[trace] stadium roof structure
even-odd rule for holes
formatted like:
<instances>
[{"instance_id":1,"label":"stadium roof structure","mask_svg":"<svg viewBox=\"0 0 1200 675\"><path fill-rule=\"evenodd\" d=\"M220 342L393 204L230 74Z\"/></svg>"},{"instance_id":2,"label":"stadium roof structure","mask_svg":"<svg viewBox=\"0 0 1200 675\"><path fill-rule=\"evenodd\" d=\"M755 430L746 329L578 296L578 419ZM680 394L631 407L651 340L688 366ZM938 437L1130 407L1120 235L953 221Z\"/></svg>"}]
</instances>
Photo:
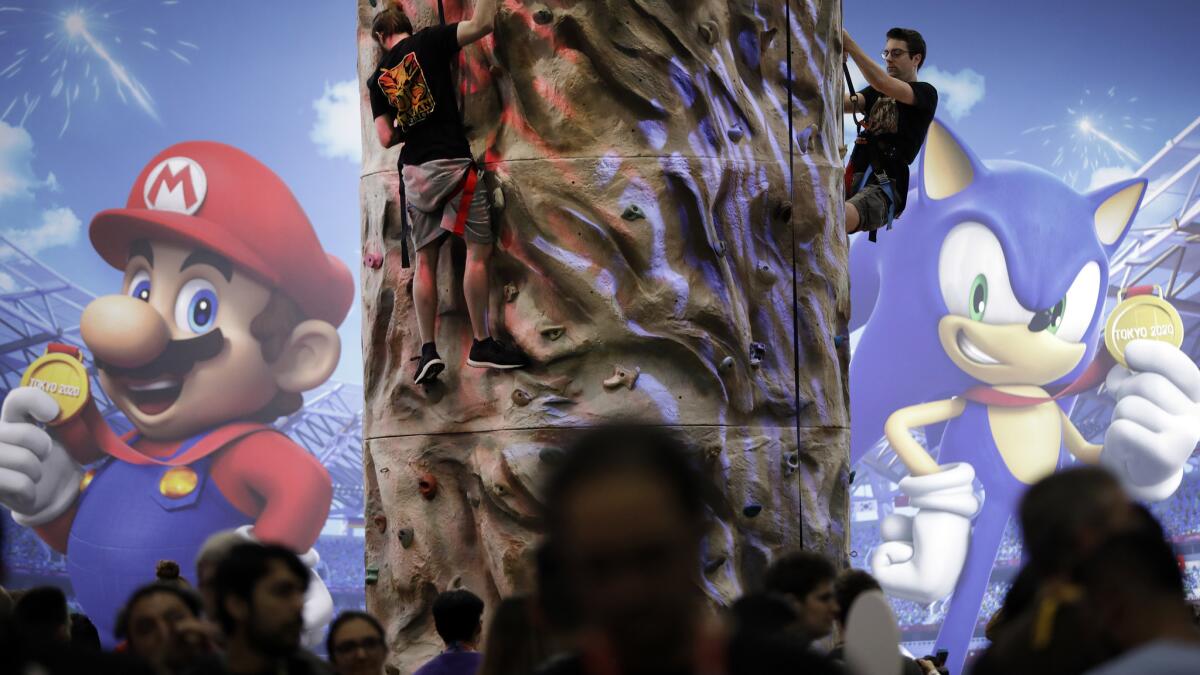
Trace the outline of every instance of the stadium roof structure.
<instances>
[{"instance_id":1,"label":"stadium roof structure","mask_svg":"<svg viewBox=\"0 0 1200 675\"><path fill-rule=\"evenodd\" d=\"M8 239L0 236L0 398L19 385L22 374L31 362L44 353L47 344L54 342L72 345L81 349L90 376L93 394L102 414L117 434L130 431L132 426L99 385L94 361L80 337L79 324L83 309L96 296L55 271ZM330 382L305 396L305 405L298 411L275 425L302 445L326 467L333 479L334 493L331 516L359 522L363 519L362 426L363 392L361 385Z\"/></svg>"},{"instance_id":2,"label":"stadium roof structure","mask_svg":"<svg viewBox=\"0 0 1200 675\"><path fill-rule=\"evenodd\" d=\"M1149 180L1148 190L1130 233L1111 261L1107 311L1115 306L1118 294L1124 289L1136 285L1153 285L1180 312L1184 327L1183 351L1194 361L1200 361L1200 284L1195 283L1200 279L1200 117L1199 116L1134 174ZM1100 390L1079 396L1072 410L1072 418L1085 436L1097 443L1110 422L1114 402Z\"/></svg>"}]
</instances>

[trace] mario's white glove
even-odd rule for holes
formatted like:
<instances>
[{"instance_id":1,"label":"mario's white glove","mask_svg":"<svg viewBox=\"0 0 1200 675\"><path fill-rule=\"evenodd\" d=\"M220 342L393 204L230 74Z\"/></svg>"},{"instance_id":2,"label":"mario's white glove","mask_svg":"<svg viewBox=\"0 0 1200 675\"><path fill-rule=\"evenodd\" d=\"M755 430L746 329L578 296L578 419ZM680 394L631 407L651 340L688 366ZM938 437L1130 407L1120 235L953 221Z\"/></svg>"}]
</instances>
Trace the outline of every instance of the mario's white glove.
<instances>
[{"instance_id":1,"label":"mario's white glove","mask_svg":"<svg viewBox=\"0 0 1200 675\"><path fill-rule=\"evenodd\" d=\"M0 503L10 509L16 522L27 527L36 527L53 521L69 509L78 497L83 470L37 421L44 423L54 419L60 412L59 404L46 392L32 387L20 387L9 392L0 411Z\"/></svg>"},{"instance_id":2,"label":"mario's white glove","mask_svg":"<svg viewBox=\"0 0 1200 675\"><path fill-rule=\"evenodd\" d=\"M1182 480L1183 466L1200 441L1200 368L1180 349L1168 343L1149 340L1137 340L1126 345L1125 358L1131 369L1116 366L1109 372L1106 383L1109 393L1116 401L1112 421L1106 433L1099 462L1117 475L1130 495L1137 499L1152 501L1166 499L1172 495Z\"/></svg>"},{"instance_id":3,"label":"mario's white glove","mask_svg":"<svg viewBox=\"0 0 1200 675\"><path fill-rule=\"evenodd\" d=\"M967 463L956 463L943 466L939 473L922 476L910 476L900 481L899 489L910 498L910 505L918 509L916 516L890 515L879 525L883 542L872 551L870 561L872 570L886 594L927 604L945 598L954 589L965 562L970 538L971 518L978 512L980 504L973 492L974 469Z\"/></svg>"},{"instance_id":4,"label":"mario's white glove","mask_svg":"<svg viewBox=\"0 0 1200 675\"><path fill-rule=\"evenodd\" d=\"M309 570L309 582L302 611L304 623L302 642L305 647L311 649L319 647L324 641L327 628L333 617L334 609L332 597L325 584L315 570L320 561L320 556L313 547L298 556L300 560ZM237 534L251 542L260 543L253 533L250 524L236 529Z\"/></svg>"}]
</instances>

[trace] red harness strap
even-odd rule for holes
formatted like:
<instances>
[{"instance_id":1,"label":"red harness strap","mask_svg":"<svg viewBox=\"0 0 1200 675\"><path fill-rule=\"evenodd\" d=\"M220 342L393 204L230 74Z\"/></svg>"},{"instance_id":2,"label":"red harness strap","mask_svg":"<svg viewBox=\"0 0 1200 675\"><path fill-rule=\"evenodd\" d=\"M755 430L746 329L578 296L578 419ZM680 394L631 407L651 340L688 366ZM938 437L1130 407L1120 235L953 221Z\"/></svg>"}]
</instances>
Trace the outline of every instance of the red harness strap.
<instances>
[{"instance_id":1,"label":"red harness strap","mask_svg":"<svg viewBox=\"0 0 1200 675\"><path fill-rule=\"evenodd\" d=\"M479 175L473 164L468 170L461 187L461 196L456 218L451 228L445 228L446 219L443 220L443 229L447 229L454 234L461 237L465 231L465 225L469 214L469 210L478 182Z\"/></svg>"}]
</instances>

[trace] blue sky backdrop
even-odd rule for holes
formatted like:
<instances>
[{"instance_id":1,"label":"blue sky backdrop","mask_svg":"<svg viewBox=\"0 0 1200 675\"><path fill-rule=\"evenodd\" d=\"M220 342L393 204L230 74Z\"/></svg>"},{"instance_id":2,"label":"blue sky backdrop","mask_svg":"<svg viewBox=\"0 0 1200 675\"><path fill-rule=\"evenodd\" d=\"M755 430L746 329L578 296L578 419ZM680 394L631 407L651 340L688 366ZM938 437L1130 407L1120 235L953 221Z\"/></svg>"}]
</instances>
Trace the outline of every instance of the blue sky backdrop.
<instances>
[{"instance_id":1,"label":"blue sky backdrop","mask_svg":"<svg viewBox=\"0 0 1200 675\"><path fill-rule=\"evenodd\" d=\"M149 158L172 143L190 139L216 139L243 148L279 172L306 209L327 249L360 270L358 195L359 141L354 1L336 0L288 3L182 0L0 0L0 231L96 294L114 291L120 276L101 262L86 239L86 225L98 210L123 205L135 176ZM941 116L984 158L1015 158L1050 169L1080 189L1130 173L1200 113L1200 89L1183 85L1193 56L1192 33L1200 21L1200 3L1188 0L1129 2L977 2L846 0L846 27L870 53L882 47L886 29L896 24L921 29L929 44L930 58L922 74L942 90ZM360 313L357 305L341 327L346 348L336 378L361 382ZM1083 133L1078 125L1086 117L1095 131Z\"/></svg>"}]
</instances>

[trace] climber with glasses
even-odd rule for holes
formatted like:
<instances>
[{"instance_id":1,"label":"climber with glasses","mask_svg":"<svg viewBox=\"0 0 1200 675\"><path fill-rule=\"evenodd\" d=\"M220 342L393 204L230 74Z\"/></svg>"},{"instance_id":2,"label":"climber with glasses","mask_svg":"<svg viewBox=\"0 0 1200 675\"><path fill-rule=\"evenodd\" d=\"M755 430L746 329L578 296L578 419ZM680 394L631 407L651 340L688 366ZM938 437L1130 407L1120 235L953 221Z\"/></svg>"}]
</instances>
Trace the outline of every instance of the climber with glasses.
<instances>
[{"instance_id":1,"label":"climber with glasses","mask_svg":"<svg viewBox=\"0 0 1200 675\"><path fill-rule=\"evenodd\" d=\"M846 74L850 91L843 95L845 113L854 115L859 132L846 171L846 230L848 234L863 230L874 242L878 229L889 228L904 209L909 179L909 166L916 158L936 111L938 94L933 85L918 80L918 72L926 59L926 44L920 33L913 29L893 28L887 32L887 43L882 51L883 68L843 30L844 60L853 59L869 85L854 92L848 68Z\"/></svg>"}]
</instances>

